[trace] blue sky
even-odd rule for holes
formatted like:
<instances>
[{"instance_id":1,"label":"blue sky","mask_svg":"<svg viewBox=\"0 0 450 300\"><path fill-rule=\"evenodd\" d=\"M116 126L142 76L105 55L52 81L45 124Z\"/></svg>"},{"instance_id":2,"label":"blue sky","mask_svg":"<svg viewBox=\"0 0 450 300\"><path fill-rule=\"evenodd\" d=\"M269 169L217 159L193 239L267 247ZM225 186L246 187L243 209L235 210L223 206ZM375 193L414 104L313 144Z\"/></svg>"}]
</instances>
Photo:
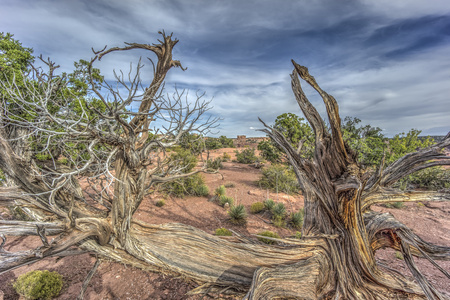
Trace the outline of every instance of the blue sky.
<instances>
[{"instance_id":1,"label":"blue sky","mask_svg":"<svg viewBox=\"0 0 450 300\"><path fill-rule=\"evenodd\" d=\"M308 1L280 0L149 0L145 1L91 0L87 1L15 0L3 0L0 9L0 31L13 33L22 43L58 63L63 71L71 71L74 60L92 58L91 48L101 49L105 46L121 46L123 42L154 43L160 30L164 30L180 40L174 51L174 59L179 59L188 70L172 69L167 79L166 88L169 93L175 86L190 89L192 95L198 90L206 92L206 98L213 98L211 112L222 118L219 135L233 137L237 135L260 136L258 117L271 124L279 114L286 112L301 114L290 87L291 59L308 67L322 88L339 100L341 116L359 117L363 123L381 127L388 136L414 128L421 129L423 134L445 135L450 129L450 2L446 0L411 1L395 0L312 0ZM148 56L145 52L118 53L98 65L107 79L112 80L112 69L128 70L130 62L136 63L140 56ZM305 86L307 96L323 115L324 107L319 97ZM144 75L151 76L151 66L148 62Z\"/></svg>"}]
</instances>

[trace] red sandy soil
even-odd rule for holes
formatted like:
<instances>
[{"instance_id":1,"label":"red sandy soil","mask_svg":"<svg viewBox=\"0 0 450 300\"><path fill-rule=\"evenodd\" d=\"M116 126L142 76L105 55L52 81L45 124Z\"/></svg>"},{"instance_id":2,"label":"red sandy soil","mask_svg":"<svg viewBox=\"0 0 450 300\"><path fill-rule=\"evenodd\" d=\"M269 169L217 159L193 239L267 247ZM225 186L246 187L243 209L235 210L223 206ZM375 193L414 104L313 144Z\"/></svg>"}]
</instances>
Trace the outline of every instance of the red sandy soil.
<instances>
[{"instance_id":1,"label":"red sandy soil","mask_svg":"<svg viewBox=\"0 0 450 300\"><path fill-rule=\"evenodd\" d=\"M84 298L86 299L218 299L218 295L208 296L185 296L186 292L196 287L195 283L181 279L143 271L111 261L103 261L91 281ZM187 197L183 199L167 198L164 207L157 207L155 204L159 197L150 195L143 202L135 217L146 222L157 224L172 222L188 224L210 233L221 227L225 227L243 235L250 236L264 230L271 230L283 237L295 236L296 229L288 228L277 228L265 222L270 220L267 214L249 215L247 225L237 226L230 223L225 209L203 197ZM283 203L291 213L303 207L303 196L271 192L261 189L256 182L260 176L260 170L250 166L227 161L221 171L222 176L218 174L204 174L205 180L211 191L223 184L233 185L227 189L227 195L234 198L235 202L244 204L248 212L252 203L270 198ZM12 283L20 275L32 270L43 269L59 272L63 276L65 284L58 299L74 299L78 296L83 280L95 262L95 257L87 254L59 259L49 258L29 266L25 266L0 275L0 299L20 299L12 287ZM379 206L372 207L376 211L389 212L427 241L441 245L450 246L450 202L421 203L407 203L403 209L392 209ZM424 259L415 259L417 266L437 289L450 297L450 280ZM376 255L380 262L405 274L411 276L404 261L395 257L395 251L387 250L379 250ZM30 249L40 245L40 240L33 237L17 238L9 237L4 248L9 251ZM234 156L233 149L220 149L212 153L212 157L221 156L224 151ZM445 270L450 271L450 262L438 262Z\"/></svg>"}]
</instances>

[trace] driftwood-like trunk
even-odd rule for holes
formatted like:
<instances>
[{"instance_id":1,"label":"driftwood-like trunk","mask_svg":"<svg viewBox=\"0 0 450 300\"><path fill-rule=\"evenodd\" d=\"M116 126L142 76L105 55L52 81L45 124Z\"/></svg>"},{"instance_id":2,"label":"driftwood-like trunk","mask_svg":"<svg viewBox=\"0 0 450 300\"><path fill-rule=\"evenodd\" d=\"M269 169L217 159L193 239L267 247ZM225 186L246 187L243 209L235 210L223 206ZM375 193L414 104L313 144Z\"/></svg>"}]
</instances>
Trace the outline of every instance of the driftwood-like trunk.
<instances>
[{"instance_id":1,"label":"driftwood-like trunk","mask_svg":"<svg viewBox=\"0 0 450 300\"><path fill-rule=\"evenodd\" d=\"M386 168L371 172L361 169L356 160L356 155L346 146L341 133L338 106L334 98L321 89L306 68L295 63L292 75L292 87L299 105L315 132L315 151L312 160L303 158L277 130L268 127L264 130L286 153L296 173L305 197L305 218L301 239L278 239L280 246L265 245L247 237L220 238L183 224L150 225L133 219L133 215L152 184L186 176L173 173L162 164L161 151L152 156L154 150L175 145L186 128L193 129L195 124L181 116L176 123L175 130L160 139L149 139L149 125L159 108L155 103L158 91L169 69L182 64L172 59L172 48L178 42L163 34L164 40L157 45L130 44L123 48L114 48L98 53L94 61L111 52L140 48L152 51L158 58L153 81L145 91L138 111L129 122L122 115L129 112L119 109L132 102L132 97L108 107L108 115L98 114L108 120L118 120L121 131L107 130L99 132L99 127L79 119L74 127L66 120L69 139L75 133L91 141L89 162L77 172L52 175L61 181L51 181L28 170L29 166L13 150L7 140L0 139L0 167L16 184L16 188L2 188L0 195L0 204L26 206L35 222L0 221L0 230L3 240L0 246L0 273L52 256L63 256L89 252L146 270L182 275L202 284L190 293L232 292L240 294L247 299L295 298L300 299L447 299L435 290L416 268L412 256L425 257L439 268L435 260L450 260L450 248L430 245L389 215L369 211L372 204L394 201L417 201L450 198L448 194L416 192L400 193L390 188L399 179L415 171L436 165L450 164L449 158L441 154L441 149L450 145L450 136L437 145L408 155ZM75 184L64 184L83 175L93 161L94 145L101 144L112 150L101 164L106 167L105 174L114 178L110 209L91 208L82 194L73 192ZM379 266L375 258L375 251L386 246L401 251L417 283ZM12 253L3 250L7 235L39 235L44 246L27 251ZM299 77L312 86L322 97L327 110L330 131L325 125L321 117L303 93ZM204 112L205 108L196 104L194 111ZM100 194L99 199L89 199L102 203L104 195ZM61 124L57 117L47 116L56 123ZM57 235L50 243L46 235Z\"/></svg>"}]
</instances>

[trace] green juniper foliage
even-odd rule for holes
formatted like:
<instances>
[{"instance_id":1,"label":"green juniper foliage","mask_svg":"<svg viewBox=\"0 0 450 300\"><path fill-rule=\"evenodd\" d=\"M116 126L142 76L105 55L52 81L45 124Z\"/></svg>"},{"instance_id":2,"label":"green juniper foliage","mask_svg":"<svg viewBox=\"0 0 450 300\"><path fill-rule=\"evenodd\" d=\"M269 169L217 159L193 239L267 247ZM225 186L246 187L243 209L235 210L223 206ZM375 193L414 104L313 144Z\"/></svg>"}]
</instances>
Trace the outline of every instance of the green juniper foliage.
<instances>
[{"instance_id":1,"label":"green juniper foliage","mask_svg":"<svg viewBox=\"0 0 450 300\"><path fill-rule=\"evenodd\" d=\"M39 271L41 270L35 270L37 271L32 271L25 274L21 275L13 285L13 286L17 293L23 296L27 299L51 299L59 295L63 285L62 276L56 272L50 272L47 270Z\"/></svg>"}]
</instances>

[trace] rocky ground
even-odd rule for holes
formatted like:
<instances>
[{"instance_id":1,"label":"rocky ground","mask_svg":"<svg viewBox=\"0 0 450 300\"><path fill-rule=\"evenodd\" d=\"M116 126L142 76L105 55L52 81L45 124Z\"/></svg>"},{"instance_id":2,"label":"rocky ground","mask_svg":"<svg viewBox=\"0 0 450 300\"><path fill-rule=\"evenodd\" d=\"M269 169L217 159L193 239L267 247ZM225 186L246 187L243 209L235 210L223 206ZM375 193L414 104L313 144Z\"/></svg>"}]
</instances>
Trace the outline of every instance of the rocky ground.
<instances>
[{"instance_id":1,"label":"rocky ground","mask_svg":"<svg viewBox=\"0 0 450 300\"><path fill-rule=\"evenodd\" d=\"M203 197L187 197L183 199L167 198L164 206L158 208L155 204L161 197L153 195L146 198L135 217L147 222L158 224L172 222L189 224L210 233L221 227L225 227L243 235L250 236L264 230L271 230L283 237L293 236L297 231L292 228L278 228L271 225L268 214L249 215L247 225L237 226L230 223L225 209ZM182 278L173 278L159 274L149 273L110 261L102 261L86 292L85 299L208 299L212 297L186 296L186 292L196 287L195 283L189 282ZM206 183L209 187L211 192L220 185L227 185L227 195L233 197L237 203L243 203L249 212L252 203L270 198L283 203L291 213L303 207L303 199L301 195L289 195L271 192L260 188L257 183L261 171L253 167L233 162L226 162L220 174L204 174ZM409 203L400 209L373 206L376 211L390 212L398 219L427 241L442 245L450 246L450 202L436 202L432 203ZM95 262L96 258L87 254L60 259L50 258L35 264L19 268L0 275L0 299L20 299L10 284L20 275L34 269L47 269L62 274L65 282L61 295L56 299L74 299L78 296L83 280ZM416 259L417 266L434 286L450 297L450 281L427 261L422 259ZM403 261L394 251L382 250L376 253L380 262L405 274L411 274ZM40 240L30 237L24 238L9 238L5 248L10 251L30 249L40 244ZM232 155L234 149L222 149L214 151L213 156L221 156L224 151ZM450 272L450 262L440 262L443 268Z\"/></svg>"}]
</instances>

